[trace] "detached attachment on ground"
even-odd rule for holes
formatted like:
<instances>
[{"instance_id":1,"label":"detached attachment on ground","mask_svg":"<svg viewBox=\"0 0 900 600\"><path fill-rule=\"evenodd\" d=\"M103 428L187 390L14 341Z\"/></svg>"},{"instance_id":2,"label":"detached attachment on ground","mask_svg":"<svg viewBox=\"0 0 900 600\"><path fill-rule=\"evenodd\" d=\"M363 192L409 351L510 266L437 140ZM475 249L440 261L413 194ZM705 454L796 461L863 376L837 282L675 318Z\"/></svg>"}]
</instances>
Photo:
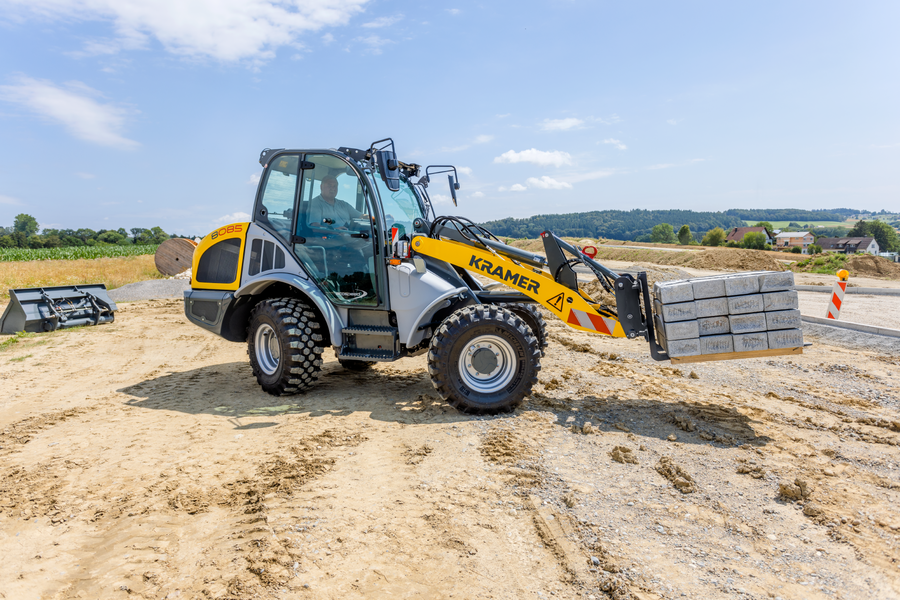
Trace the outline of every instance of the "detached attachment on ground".
<instances>
[{"instance_id":1,"label":"detached attachment on ground","mask_svg":"<svg viewBox=\"0 0 900 600\"><path fill-rule=\"evenodd\" d=\"M89 284L77 286L63 286L40 288L10 289L10 302L0 320L0 334L12 334L20 332L47 332L59 329L113 322L117 306L110 298L104 284Z\"/></svg>"}]
</instances>

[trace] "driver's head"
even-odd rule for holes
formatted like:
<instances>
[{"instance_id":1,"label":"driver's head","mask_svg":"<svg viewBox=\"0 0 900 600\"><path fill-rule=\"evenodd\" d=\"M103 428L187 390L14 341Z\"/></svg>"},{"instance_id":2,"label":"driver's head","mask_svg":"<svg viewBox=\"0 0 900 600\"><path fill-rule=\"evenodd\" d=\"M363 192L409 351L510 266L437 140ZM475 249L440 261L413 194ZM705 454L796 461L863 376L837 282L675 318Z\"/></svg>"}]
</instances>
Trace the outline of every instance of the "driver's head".
<instances>
[{"instance_id":1,"label":"driver's head","mask_svg":"<svg viewBox=\"0 0 900 600\"><path fill-rule=\"evenodd\" d=\"M334 201L338 187L337 179L334 176L328 175L321 179L321 194L323 198L329 201Z\"/></svg>"}]
</instances>

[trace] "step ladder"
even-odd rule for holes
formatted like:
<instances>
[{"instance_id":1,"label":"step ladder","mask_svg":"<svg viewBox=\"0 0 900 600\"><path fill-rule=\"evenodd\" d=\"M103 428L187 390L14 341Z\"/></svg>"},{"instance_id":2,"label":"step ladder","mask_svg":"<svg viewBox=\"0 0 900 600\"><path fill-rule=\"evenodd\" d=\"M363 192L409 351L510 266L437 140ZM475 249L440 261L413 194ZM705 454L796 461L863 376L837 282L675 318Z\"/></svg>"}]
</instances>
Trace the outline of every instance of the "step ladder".
<instances>
[{"instance_id":1,"label":"step ladder","mask_svg":"<svg viewBox=\"0 0 900 600\"><path fill-rule=\"evenodd\" d=\"M397 328L388 326L360 325L353 325L342 329L342 333L344 342L338 355L339 359L359 360L375 362L396 360L400 357L399 336Z\"/></svg>"}]
</instances>

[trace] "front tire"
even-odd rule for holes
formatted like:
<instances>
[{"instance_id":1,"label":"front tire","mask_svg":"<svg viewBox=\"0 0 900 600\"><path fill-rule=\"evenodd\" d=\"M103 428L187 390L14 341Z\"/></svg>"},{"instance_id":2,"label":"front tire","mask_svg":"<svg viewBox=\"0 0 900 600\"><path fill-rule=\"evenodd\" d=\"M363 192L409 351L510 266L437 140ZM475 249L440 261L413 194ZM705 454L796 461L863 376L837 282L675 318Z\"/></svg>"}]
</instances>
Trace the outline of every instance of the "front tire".
<instances>
[{"instance_id":1,"label":"front tire","mask_svg":"<svg viewBox=\"0 0 900 600\"><path fill-rule=\"evenodd\" d=\"M322 326L309 306L294 298L279 298L260 301L251 313L248 335L248 352L253 373L262 389L271 395L283 395L294 394L309 388L314 384L322 365L321 357L323 336L318 331Z\"/></svg>"},{"instance_id":2,"label":"front tire","mask_svg":"<svg viewBox=\"0 0 900 600\"><path fill-rule=\"evenodd\" d=\"M546 324L542 314L536 305L528 303L500 303L498 306L505 308L520 317L531 329L537 340L542 358L545 354L545 351L548 345L548 334Z\"/></svg>"},{"instance_id":3,"label":"front tire","mask_svg":"<svg viewBox=\"0 0 900 600\"><path fill-rule=\"evenodd\" d=\"M494 413L512 411L530 393L540 369L540 348L537 339L527 324L512 311L493 305L475 305L457 310L446 319L432 338L428 355L428 368L434 387L443 398L463 413Z\"/></svg>"}]
</instances>

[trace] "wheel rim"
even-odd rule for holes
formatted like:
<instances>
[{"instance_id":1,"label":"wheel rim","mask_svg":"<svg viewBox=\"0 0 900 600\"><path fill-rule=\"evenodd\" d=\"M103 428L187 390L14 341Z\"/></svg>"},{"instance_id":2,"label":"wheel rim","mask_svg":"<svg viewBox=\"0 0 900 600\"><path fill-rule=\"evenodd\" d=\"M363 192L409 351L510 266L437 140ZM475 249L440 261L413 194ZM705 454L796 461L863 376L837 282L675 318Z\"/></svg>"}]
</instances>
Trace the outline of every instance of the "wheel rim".
<instances>
[{"instance_id":1,"label":"wheel rim","mask_svg":"<svg viewBox=\"0 0 900 600\"><path fill-rule=\"evenodd\" d=\"M261 324L257 329L254 342L255 352L258 364L262 371L268 375L274 374L278 367L280 361L281 349L278 337L272 327L267 324Z\"/></svg>"},{"instance_id":2,"label":"wheel rim","mask_svg":"<svg viewBox=\"0 0 900 600\"><path fill-rule=\"evenodd\" d=\"M501 390L510 383L514 376L516 367L516 355L511 345L504 339L495 335L483 335L475 338L468 342L459 359L459 372L462 379L468 387L480 393L493 393Z\"/></svg>"}]
</instances>

